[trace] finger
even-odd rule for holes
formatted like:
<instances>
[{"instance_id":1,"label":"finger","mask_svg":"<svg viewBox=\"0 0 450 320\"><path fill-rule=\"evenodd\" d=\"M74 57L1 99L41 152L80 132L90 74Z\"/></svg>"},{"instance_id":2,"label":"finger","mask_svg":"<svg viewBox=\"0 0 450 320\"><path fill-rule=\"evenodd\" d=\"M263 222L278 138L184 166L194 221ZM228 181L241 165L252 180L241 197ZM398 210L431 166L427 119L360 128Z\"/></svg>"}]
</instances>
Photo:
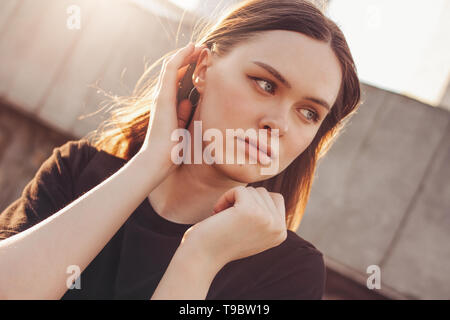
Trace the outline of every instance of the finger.
<instances>
[{"instance_id":1,"label":"finger","mask_svg":"<svg viewBox=\"0 0 450 320\"><path fill-rule=\"evenodd\" d=\"M174 54L164 61L162 73L160 79L161 84L159 87L158 98L166 102L171 102L175 103L176 97L178 69L185 65L189 60L189 56L192 54L194 47L192 43L191 43L185 47L180 49Z\"/></svg>"},{"instance_id":2,"label":"finger","mask_svg":"<svg viewBox=\"0 0 450 320\"><path fill-rule=\"evenodd\" d=\"M213 212L216 213L220 212L228 208L232 207L237 203L243 201L246 196L245 193L246 192L245 188L240 186L241 187L236 187L229 190L222 195L216 203L214 207L213 208Z\"/></svg>"},{"instance_id":3,"label":"finger","mask_svg":"<svg viewBox=\"0 0 450 320\"><path fill-rule=\"evenodd\" d=\"M274 193L270 192L269 194L273 200L274 203L277 208L277 211L281 217L285 220L286 215L284 198L281 194L277 193Z\"/></svg>"},{"instance_id":4,"label":"finger","mask_svg":"<svg viewBox=\"0 0 450 320\"><path fill-rule=\"evenodd\" d=\"M189 46L183 48L179 50L165 61L164 69L163 73L161 77L163 78L161 82L169 81L170 84L172 84L172 78L167 79L164 75L166 71L166 69L177 69L175 80L175 97L178 89L178 84L179 82L185 74L190 64L196 62L202 49L206 48L206 45L202 45L200 46L195 46L193 50L188 48ZM177 64L178 61L175 61L175 57L183 54L184 50L189 50L187 51L191 52L184 56L183 60L182 60L181 64ZM170 92L170 87L162 93L162 96L165 101L170 101L164 99L173 99L173 95L169 95L165 96L166 92ZM160 90L158 90L158 96L160 96ZM172 68L171 64L173 61L173 68ZM164 86L167 87L167 85Z\"/></svg>"},{"instance_id":5,"label":"finger","mask_svg":"<svg viewBox=\"0 0 450 320\"><path fill-rule=\"evenodd\" d=\"M269 208L265 202L262 198L258 191L253 187L247 187L248 192L252 195L253 199L260 207L265 209L269 209Z\"/></svg>"},{"instance_id":6,"label":"finger","mask_svg":"<svg viewBox=\"0 0 450 320\"><path fill-rule=\"evenodd\" d=\"M181 80L185 73L187 69L189 64L197 61L199 55L202 49L207 47L205 44L200 46L195 46L193 52L185 57L182 63L180 68L178 68L176 78L176 85ZM161 89L164 76L167 65L172 58L176 55L180 54L180 51L187 49L187 47L183 47L170 56L166 58L163 62L163 66L162 66L160 75L158 80L156 93L158 97Z\"/></svg>"},{"instance_id":7,"label":"finger","mask_svg":"<svg viewBox=\"0 0 450 320\"><path fill-rule=\"evenodd\" d=\"M189 65L186 65L182 67L177 71L176 81L177 85L179 82L183 77L186 72Z\"/></svg>"},{"instance_id":8,"label":"finger","mask_svg":"<svg viewBox=\"0 0 450 320\"><path fill-rule=\"evenodd\" d=\"M191 112L192 108L192 104L189 99L184 99L179 103L178 108L177 116L178 120L178 124L179 128L186 128L187 122L189 119Z\"/></svg>"},{"instance_id":9,"label":"finger","mask_svg":"<svg viewBox=\"0 0 450 320\"><path fill-rule=\"evenodd\" d=\"M189 64L196 62L200 53L202 49L206 48L206 45L202 45L200 46L195 46L194 51L187 57L187 61L183 61L183 66L179 68L177 72L176 83L178 84L185 74L189 66Z\"/></svg>"},{"instance_id":10,"label":"finger","mask_svg":"<svg viewBox=\"0 0 450 320\"><path fill-rule=\"evenodd\" d=\"M200 53L203 49L207 48L207 45L205 44L201 45L196 45L192 54L188 59L189 59L188 64L190 63L197 62L198 57Z\"/></svg>"},{"instance_id":11,"label":"finger","mask_svg":"<svg viewBox=\"0 0 450 320\"><path fill-rule=\"evenodd\" d=\"M269 193L266 188L263 187L260 187L256 188L256 190L260 195L261 197L265 202L268 208L270 209L272 213L276 215L278 214L278 210L274 203L273 199L270 197Z\"/></svg>"}]
</instances>

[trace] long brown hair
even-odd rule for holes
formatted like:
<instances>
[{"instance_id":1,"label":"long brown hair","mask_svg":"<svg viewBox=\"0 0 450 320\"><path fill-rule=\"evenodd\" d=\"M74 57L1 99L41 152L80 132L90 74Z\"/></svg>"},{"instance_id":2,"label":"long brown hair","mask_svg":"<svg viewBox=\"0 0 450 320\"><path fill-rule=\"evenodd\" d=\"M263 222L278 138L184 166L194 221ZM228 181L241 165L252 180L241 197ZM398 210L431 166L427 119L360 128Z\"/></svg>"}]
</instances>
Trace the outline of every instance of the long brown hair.
<instances>
[{"instance_id":1,"label":"long brown hair","mask_svg":"<svg viewBox=\"0 0 450 320\"><path fill-rule=\"evenodd\" d=\"M296 31L317 40L328 43L339 60L343 77L337 99L331 110L323 121L315 137L308 147L284 170L272 178L248 185L255 186L264 186L268 191L281 193L285 199L287 228L295 232L299 226L308 200L314 177L317 161L325 155L352 114L356 112L360 104L360 85L354 62L347 43L343 34L337 25L323 14L320 9L307 0L247 0L230 7L215 24L207 23L198 33L194 30L193 36L195 44L201 45L205 44L208 48L223 56L240 43L263 31L274 30ZM99 127L85 136L96 147L128 161L138 152L144 141L149 120L149 108L158 77L149 77L151 71L175 50L172 50L147 68L137 83L131 96L120 97L108 95L110 104L111 117L101 123Z\"/></svg>"}]
</instances>

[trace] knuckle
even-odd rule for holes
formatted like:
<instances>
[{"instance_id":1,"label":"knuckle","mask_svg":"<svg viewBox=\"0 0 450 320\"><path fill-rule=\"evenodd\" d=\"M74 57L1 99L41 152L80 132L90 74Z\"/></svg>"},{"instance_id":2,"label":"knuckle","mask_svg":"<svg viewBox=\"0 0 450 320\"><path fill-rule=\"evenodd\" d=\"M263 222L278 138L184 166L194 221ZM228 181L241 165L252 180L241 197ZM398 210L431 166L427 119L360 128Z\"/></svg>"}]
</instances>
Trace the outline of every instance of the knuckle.
<instances>
[{"instance_id":1,"label":"knuckle","mask_svg":"<svg viewBox=\"0 0 450 320\"><path fill-rule=\"evenodd\" d=\"M279 242L283 242L287 237L287 230L284 228L274 228L272 231L271 236L273 237L274 241Z\"/></svg>"},{"instance_id":2,"label":"knuckle","mask_svg":"<svg viewBox=\"0 0 450 320\"><path fill-rule=\"evenodd\" d=\"M265 192L263 193L268 192L266 188L262 187L258 187L255 189L259 192Z\"/></svg>"},{"instance_id":3,"label":"knuckle","mask_svg":"<svg viewBox=\"0 0 450 320\"><path fill-rule=\"evenodd\" d=\"M276 199L280 200L284 200L284 198L282 194L280 193L271 193Z\"/></svg>"},{"instance_id":4,"label":"knuckle","mask_svg":"<svg viewBox=\"0 0 450 320\"><path fill-rule=\"evenodd\" d=\"M249 187L245 187L246 189L250 191L254 191L256 189L252 186L247 186Z\"/></svg>"},{"instance_id":5,"label":"knuckle","mask_svg":"<svg viewBox=\"0 0 450 320\"><path fill-rule=\"evenodd\" d=\"M284 205L284 198L282 194L278 193L271 193L271 196L274 201L278 203L283 203Z\"/></svg>"},{"instance_id":6,"label":"knuckle","mask_svg":"<svg viewBox=\"0 0 450 320\"><path fill-rule=\"evenodd\" d=\"M278 234L279 236L279 240L278 238L279 243L280 243L284 242L287 238L287 231L288 230L284 229Z\"/></svg>"}]
</instances>

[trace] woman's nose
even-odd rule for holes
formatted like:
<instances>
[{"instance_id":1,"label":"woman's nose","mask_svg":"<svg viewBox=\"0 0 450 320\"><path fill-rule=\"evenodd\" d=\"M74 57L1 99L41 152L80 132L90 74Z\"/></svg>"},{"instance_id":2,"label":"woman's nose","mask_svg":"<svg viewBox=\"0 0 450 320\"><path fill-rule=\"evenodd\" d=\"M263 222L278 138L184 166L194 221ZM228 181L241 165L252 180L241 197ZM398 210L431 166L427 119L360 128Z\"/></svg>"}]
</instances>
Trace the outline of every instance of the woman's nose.
<instances>
[{"instance_id":1,"label":"woman's nose","mask_svg":"<svg viewBox=\"0 0 450 320\"><path fill-rule=\"evenodd\" d=\"M259 128L266 129L270 132L274 129L278 129L279 134L279 138L280 137L287 133L288 128L288 124L286 119L285 119L280 115L279 115L275 117L273 116L267 116L262 119L261 119Z\"/></svg>"}]
</instances>

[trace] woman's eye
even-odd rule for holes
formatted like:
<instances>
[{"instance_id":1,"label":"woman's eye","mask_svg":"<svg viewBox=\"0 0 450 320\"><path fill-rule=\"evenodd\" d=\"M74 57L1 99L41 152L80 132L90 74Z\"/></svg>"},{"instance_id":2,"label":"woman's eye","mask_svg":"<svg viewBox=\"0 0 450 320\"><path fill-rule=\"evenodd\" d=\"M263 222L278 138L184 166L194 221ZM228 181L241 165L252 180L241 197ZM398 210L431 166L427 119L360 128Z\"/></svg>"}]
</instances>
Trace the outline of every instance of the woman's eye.
<instances>
[{"instance_id":1,"label":"woman's eye","mask_svg":"<svg viewBox=\"0 0 450 320\"><path fill-rule=\"evenodd\" d=\"M256 82L261 89L271 94L273 94L275 93L276 85L272 82L271 81L260 78L254 77L249 77Z\"/></svg>"},{"instance_id":2,"label":"woman's eye","mask_svg":"<svg viewBox=\"0 0 450 320\"><path fill-rule=\"evenodd\" d=\"M249 78L256 82L261 89L272 94L274 94L276 89L276 84L271 81L256 77L249 76ZM315 111L310 110L312 109L302 108L299 110L305 110L304 114L306 118L308 121L312 121L315 123L319 122L319 114Z\"/></svg>"},{"instance_id":3,"label":"woman's eye","mask_svg":"<svg viewBox=\"0 0 450 320\"><path fill-rule=\"evenodd\" d=\"M307 111L303 113L307 119L308 120L310 120L314 122L318 122L319 120L319 116L316 112L309 109L307 109L303 108L299 110L302 110Z\"/></svg>"}]
</instances>

